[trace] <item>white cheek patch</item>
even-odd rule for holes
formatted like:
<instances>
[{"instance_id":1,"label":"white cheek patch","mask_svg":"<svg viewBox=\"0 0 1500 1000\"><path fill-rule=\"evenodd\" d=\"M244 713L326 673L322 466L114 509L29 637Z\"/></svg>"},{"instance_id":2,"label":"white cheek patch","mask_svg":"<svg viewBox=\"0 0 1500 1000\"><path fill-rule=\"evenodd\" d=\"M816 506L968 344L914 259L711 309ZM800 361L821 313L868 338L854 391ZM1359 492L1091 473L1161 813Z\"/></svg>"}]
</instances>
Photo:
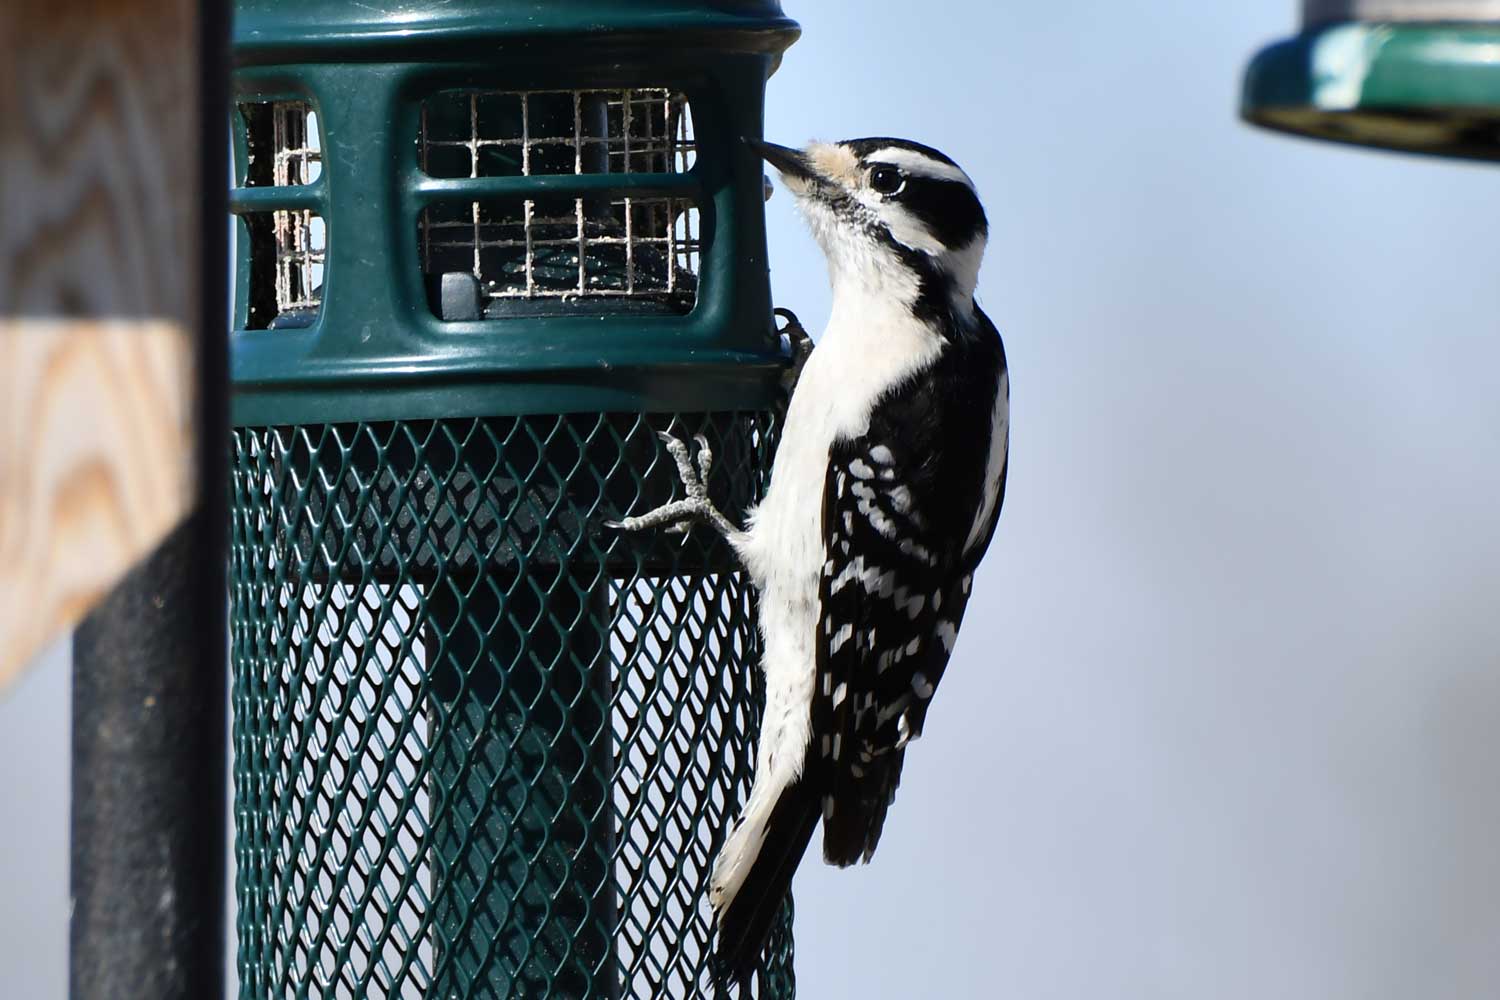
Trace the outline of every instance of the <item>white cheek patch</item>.
<instances>
[{"instance_id":1,"label":"white cheek patch","mask_svg":"<svg viewBox=\"0 0 1500 1000\"><path fill-rule=\"evenodd\" d=\"M881 222L895 241L910 249L926 254L955 279L955 300L962 304L971 294L976 283L987 240L981 235L960 248L951 248L942 243L923 221L899 202L883 200L872 192L863 189L854 196ZM889 266L899 266L894 259Z\"/></svg>"},{"instance_id":2,"label":"white cheek patch","mask_svg":"<svg viewBox=\"0 0 1500 1000\"><path fill-rule=\"evenodd\" d=\"M895 203L886 203L872 208L886 225L892 237L897 241L910 248L935 256L943 254L947 248L933 235L922 221L902 205Z\"/></svg>"}]
</instances>

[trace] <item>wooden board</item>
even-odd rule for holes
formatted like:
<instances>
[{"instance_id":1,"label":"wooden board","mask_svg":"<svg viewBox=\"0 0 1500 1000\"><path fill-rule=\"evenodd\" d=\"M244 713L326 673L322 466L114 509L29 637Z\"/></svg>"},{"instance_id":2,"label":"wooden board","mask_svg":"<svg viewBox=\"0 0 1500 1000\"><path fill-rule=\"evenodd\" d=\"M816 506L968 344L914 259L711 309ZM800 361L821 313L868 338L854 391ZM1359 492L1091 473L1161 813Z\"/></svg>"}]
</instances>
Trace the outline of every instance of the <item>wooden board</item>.
<instances>
[{"instance_id":1,"label":"wooden board","mask_svg":"<svg viewBox=\"0 0 1500 1000\"><path fill-rule=\"evenodd\" d=\"M197 10L195 0L0 0L0 689L37 648L73 622L191 506L190 344L183 332L198 323L199 236Z\"/></svg>"},{"instance_id":2,"label":"wooden board","mask_svg":"<svg viewBox=\"0 0 1500 1000\"><path fill-rule=\"evenodd\" d=\"M0 689L53 635L70 626L104 594L118 575L153 548L189 509L193 498L190 343L180 327L172 323L0 322Z\"/></svg>"}]
</instances>

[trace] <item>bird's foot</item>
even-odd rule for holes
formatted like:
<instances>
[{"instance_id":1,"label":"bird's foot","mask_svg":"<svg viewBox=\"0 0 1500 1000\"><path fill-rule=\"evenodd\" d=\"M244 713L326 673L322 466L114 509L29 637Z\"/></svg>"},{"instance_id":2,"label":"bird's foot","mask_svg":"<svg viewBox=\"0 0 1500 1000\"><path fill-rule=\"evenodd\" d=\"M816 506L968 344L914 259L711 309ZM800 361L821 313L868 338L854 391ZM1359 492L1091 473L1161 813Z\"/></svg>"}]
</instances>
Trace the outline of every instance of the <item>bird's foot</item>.
<instances>
[{"instance_id":1,"label":"bird's foot","mask_svg":"<svg viewBox=\"0 0 1500 1000\"><path fill-rule=\"evenodd\" d=\"M671 434L660 432L659 436L676 465L679 477L687 495L685 499L670 502L644 514L604 523L609 528L634 532L665 525L669 533L687 534L695 523L706 523L730 541L740 536L742 532L714 506L708 495L707 482L713 464L713 455L707 440L701 433L693 437L698 449L694 457L685 443Z\"/></svg>"},{"instance_id":2,"label":"bird's foot","mask_svg":"<svg viewBox=\"0 0 1500 1000\"><path fill-rule=\"evenodd\" d=\"M782 387L786 395L790 396L800 378L803 369L814 347L814 343L792 310L778 307L772 311L775 316L785 321L785 325L779 328L778 332L787 339L791 362L782 378Z\"/></svg>"}]
</instances>

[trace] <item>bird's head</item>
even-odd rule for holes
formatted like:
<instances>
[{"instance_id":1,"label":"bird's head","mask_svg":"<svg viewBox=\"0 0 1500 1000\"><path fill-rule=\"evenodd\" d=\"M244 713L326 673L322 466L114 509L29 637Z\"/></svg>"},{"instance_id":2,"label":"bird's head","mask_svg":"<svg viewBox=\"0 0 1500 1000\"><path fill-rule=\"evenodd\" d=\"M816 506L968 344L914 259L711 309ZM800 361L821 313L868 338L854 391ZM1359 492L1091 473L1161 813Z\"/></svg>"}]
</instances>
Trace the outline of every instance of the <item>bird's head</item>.
<instances>
[{"instance_id":1,"label":"bird's head","mask_svg":"<svg viewBox=\"0 0 1500 1000\"><path fill-rule=\"evenodd\" d=\"M802 151L752 139L746 142L781 174L784 186L796 198L828 260L836 292L843 286L856 293L894 294L916 307L949 309L962 318L972 313L973 297L988 230L986 217L970 177L944 153L911 141L888 138L862 138L833 143L812 142Z\"/></svg>"}]
</instances>

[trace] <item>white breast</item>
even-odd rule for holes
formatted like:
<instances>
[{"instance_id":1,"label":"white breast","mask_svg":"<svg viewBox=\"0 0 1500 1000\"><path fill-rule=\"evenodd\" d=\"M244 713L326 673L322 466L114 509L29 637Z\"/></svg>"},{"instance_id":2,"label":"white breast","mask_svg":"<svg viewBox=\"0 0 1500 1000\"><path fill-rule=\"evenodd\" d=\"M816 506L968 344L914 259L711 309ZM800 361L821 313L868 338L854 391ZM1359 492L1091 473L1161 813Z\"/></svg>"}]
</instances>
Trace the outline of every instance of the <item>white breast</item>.
<instances>
[{"instance_id":1,"label":"white breast","mask_svg":"<svg viewBox=\"0 0 1500 1000\"><path fill-rule=\"evenodd\" d=\"M825 559L821 527L824 483L831 447L837 440L860 436L867 430L872 406L886 390L934 361L944 342L905 308L869 291L859 295L836 295L830 325L807 362L790 403L767 494L753 514L740 553L760 589L761 630L765 643L766 704L752 805L768 810L779 792L801 771L809 734L821 570Z\"/></svg>"},{"instance_id":2,"label":"white breast","mask_svg":"<svg viewBox=\"0 0 1500 1000\"><path fill-rule=\"evenodd\" d=\"M888 389L934 361L944 345L942 339L901 305L865 294L836 296L829 327L807 362L788 409L767 495L752 516L752 525L743 554L759 582L769 585L787 576L816 578L824 559L821 532L822 494L830 450L835 441L857 437L867 431L872 406Z\"/></svg>"},{"instance_id":3,"label":"white breast","mask_svg":"<svg viewBox=\"0 0 1500 1000\"><path fill-rule=\"evenodd\" d=\"M832 445L838 440L857 436L867 431L872 406L888 388L934 361L944 345L940 337L914 318L901 298L916 294L911 280L871 260L865 274L835 275L833 308L829 326L808 360L790 402L766 497L751 515L747 531L735 544L759 591L766 701L753 786L741 817L715 863L712 894L716 907L735 896L759 852L767 824L781 793L802 773L808 744L815 669L820 577L825 558L821 528L824 482Z\"/></svg>"}]
</instances>

